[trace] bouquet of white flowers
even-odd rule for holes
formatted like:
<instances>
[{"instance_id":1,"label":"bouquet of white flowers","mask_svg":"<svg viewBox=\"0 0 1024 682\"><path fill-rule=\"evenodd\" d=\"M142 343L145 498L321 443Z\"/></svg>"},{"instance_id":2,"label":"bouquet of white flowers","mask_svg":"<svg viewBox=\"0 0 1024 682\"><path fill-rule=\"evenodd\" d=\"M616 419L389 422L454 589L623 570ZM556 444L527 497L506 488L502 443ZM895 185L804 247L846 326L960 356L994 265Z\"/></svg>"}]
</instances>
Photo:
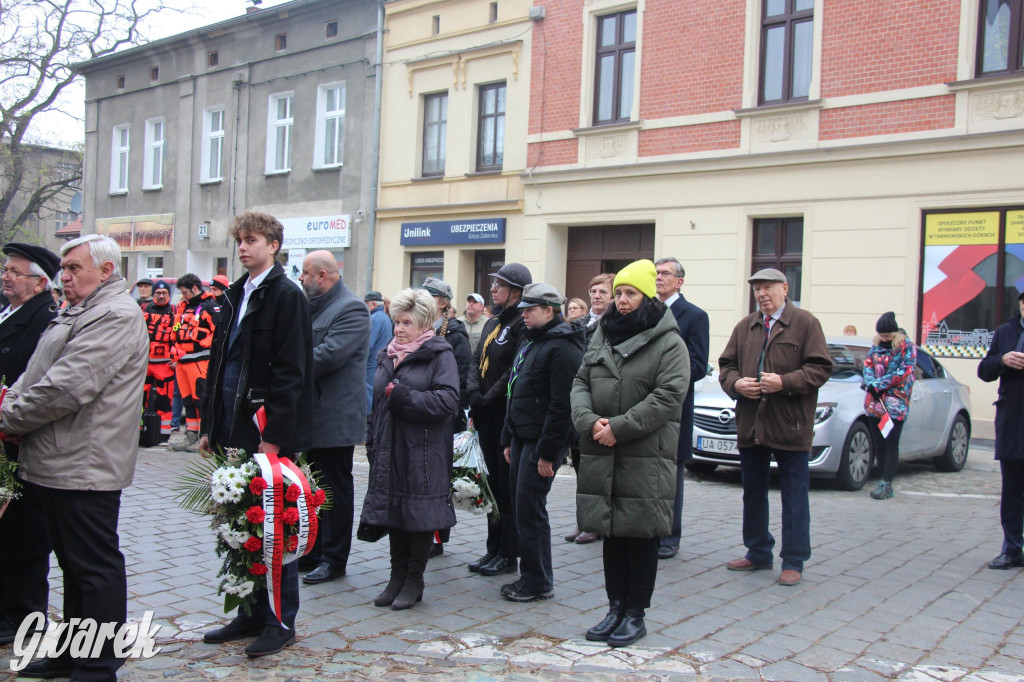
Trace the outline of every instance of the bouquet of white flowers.
<instances>
[{"instance_id":1,"label":"bouquet of white flowers","mask_svg":"<svg viewBox=\"0 0 1024 682\"><path fill-rule=\"evenodd\" d=\"M454 435L454 458L451 485L453 502L457 508L469 510L475 514L487 514L492 522L496 522L498 518L498 509L496 499L487 482L488 470L480 447L477 433L470 424L469 429Z\"/></svg>"}]
</instances>

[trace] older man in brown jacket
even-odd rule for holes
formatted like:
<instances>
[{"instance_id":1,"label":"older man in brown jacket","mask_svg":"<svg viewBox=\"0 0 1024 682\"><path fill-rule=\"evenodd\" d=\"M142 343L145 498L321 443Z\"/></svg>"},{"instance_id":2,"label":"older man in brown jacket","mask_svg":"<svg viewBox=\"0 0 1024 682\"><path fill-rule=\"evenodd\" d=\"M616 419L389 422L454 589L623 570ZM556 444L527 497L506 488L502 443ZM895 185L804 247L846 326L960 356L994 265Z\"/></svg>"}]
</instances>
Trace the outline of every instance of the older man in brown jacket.
<instances>
[{"instance_id":1,"label":"older man in brown jacket","mask_svg":"<svg viewBox=\"0 0 1024 682\"><path fill-rule=\"evenodd\" d=\"M53 547L64 575L64 621L73 624L67 636L77 642L90 628L73 625L78 620L92 619L101 627L125 623L127 598L125 560L119 548L118 525L121 491L132 482L137 455L144 380L148 361L149 338L141 309L131 298L119 272L120 252L116 242L105 235L89 234L65 244L61 250L61 280L69 305L46 327L24 373L10 389L0 408L0 431L20 437L19 476L37 492L45 508L47 524ZM22 677L69 677L79 680L113 680L122 662L109 639L99 652L65 650L60 657L38 659L19 672Z\"/></svg>"},{"instance_id":2,"label":"older man in brown jacket","mask_svg":"<svg viewBox=\"0 0 1024 682\"><path fill-rule=\"evenodd\" d=\"M801 582L804 561L810 557L809 471L808 460L813 438L813 422L818 390L831 376L832 363L821 325L813 315L791 304L785 274L775 269L762 269L749 278L759 310L743 318L736 326L719 361L721 387L737 400L736 415L743 488L743 541L748 550L745 557L727 562L728 570L751 571L772 568L774 539L769 530L768 490L771 458L777 461L782 499L781 585L792 586Z\"/></svg>"}]
</instances>

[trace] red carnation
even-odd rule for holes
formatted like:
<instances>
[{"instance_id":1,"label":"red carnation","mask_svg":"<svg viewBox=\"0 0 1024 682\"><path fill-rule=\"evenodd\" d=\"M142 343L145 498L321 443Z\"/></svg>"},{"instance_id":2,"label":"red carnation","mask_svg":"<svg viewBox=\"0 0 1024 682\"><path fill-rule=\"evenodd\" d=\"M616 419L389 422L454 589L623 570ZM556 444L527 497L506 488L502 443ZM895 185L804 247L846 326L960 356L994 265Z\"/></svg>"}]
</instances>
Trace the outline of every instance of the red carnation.
<instances>
[{"instance_id":1,"label":"red carnation","mask_svg":"<svg viewBox=\"0 0 1024 682\"><path fill-rule=\"evenodd\" d=\"M254 575L259 576L265 575L268 571L268 567L262 563L258 562L251 565L253 566L249 568L249 572Z\"/></svg>"},{"instance_id":2,"label":"red carnation","mask_svg":"<svg viewBox=\"0 0 1024 682\"><path fill-rule=\"evenodd\" d=\"M254 495L261 495L268 486L268 484L266 480L260 476L256 476L250 481L249 488Z\"/></svg>"},{"instance_id":3,"label":"red carnation","mask_svg":"<svg viewBox=\"0 0 1024 682\"><path fill-rule=\"evenodd\" d=\"M294 507L288 507L284 512L282 518L284 523L289 525L293 525L298 523L300 517L298 509Z\"/></svg>"},{"instance_id":4,"label":"red carnation","mask_svg":"<svg viewBox=\"0 0 1024 682\"><path fill-rule=\"evenodd\" d=\"M318 489L313 495L312 500L312 504L318 507L323 505L326 501L326 495L323 489Z\"/></svg>"},{"instance_id":5,"label":"red carnation","mask_svg":"<svg viewBox=\"0 0 1024 682\"><path fill-rule=\"evenodd\" d=\"M298 537L294 535L287 538L286 543L286 551L290 552L294 552L297 548L298 544Z\"/></svg>"},{"instance_id":6,"label":"red carnation","mask_svg":"<svg viewBox=\"0 0 1024 682\"><path fill-rule=\"evenodd\" d=\"M265 511L259 506L251 506L246 512L246 517L248 521L255 524L262 523L265 518Z\"/></svg>"},{"instance_id":7,"label":"red carnation","mask_svg":"<svg viewBox=\"0 0 1024 682\"><path fill-rule=\"evenodd\" d=\"M299 499L302 494L302 490L299 486L295 484L291 484L287 489L285 495L286 501L291 502L295 502Z\"/></svg>"}]
</instances>

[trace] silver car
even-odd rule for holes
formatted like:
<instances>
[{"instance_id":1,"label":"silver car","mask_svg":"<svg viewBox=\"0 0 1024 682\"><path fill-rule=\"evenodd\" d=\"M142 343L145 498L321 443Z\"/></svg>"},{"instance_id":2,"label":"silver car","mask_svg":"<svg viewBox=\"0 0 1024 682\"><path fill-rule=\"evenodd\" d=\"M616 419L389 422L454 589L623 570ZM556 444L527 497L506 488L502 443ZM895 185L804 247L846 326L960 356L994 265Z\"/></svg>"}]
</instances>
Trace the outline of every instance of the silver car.
<instances>
[{"instance_id":1,"label":"silver car","mask_svg":"<svg viewBox=\"0 0 1024 682\"><path fill-rule=\"evenodd\" d=\"M858 490L867 482L875 454L882 443L877 427L868 420L863 407L865 394L861 386L863 362L872 345L870 340L857 337L827 337L827 343L833 362L833 375L820 390L814 418L814 437L809 464L811 476L833 478L841 489ZM900 439L900 461L929 459L942 471L960 471L966 462L971 428L969 388L959 382L928 353L918 347L916 375L909 414ZM717 371L695 385L693 457L687 464L689 470L707 472L720 465L739 466L739 453L736 440L735 402L721 390Z\"/></svg>"}]
</instances>

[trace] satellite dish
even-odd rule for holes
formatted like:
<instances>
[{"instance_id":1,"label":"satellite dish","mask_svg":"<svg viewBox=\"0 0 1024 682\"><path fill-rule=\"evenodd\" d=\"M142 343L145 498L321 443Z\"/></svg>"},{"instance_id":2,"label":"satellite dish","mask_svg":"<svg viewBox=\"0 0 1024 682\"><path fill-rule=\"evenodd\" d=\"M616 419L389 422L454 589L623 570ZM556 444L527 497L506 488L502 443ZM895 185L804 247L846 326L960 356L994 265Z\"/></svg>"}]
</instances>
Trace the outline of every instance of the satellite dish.
<instances>
[{"instance_id":1,"label":"satellite dish","mask_svg":"<svg viewBox=\"0 0 1024 682\"><path fill-rule=\"evenodd\" d=\"M82 212L82 207L83 197L81 191L78 191L71 197L69 211L79 216Z\"/></svg>"}]
</instances>

